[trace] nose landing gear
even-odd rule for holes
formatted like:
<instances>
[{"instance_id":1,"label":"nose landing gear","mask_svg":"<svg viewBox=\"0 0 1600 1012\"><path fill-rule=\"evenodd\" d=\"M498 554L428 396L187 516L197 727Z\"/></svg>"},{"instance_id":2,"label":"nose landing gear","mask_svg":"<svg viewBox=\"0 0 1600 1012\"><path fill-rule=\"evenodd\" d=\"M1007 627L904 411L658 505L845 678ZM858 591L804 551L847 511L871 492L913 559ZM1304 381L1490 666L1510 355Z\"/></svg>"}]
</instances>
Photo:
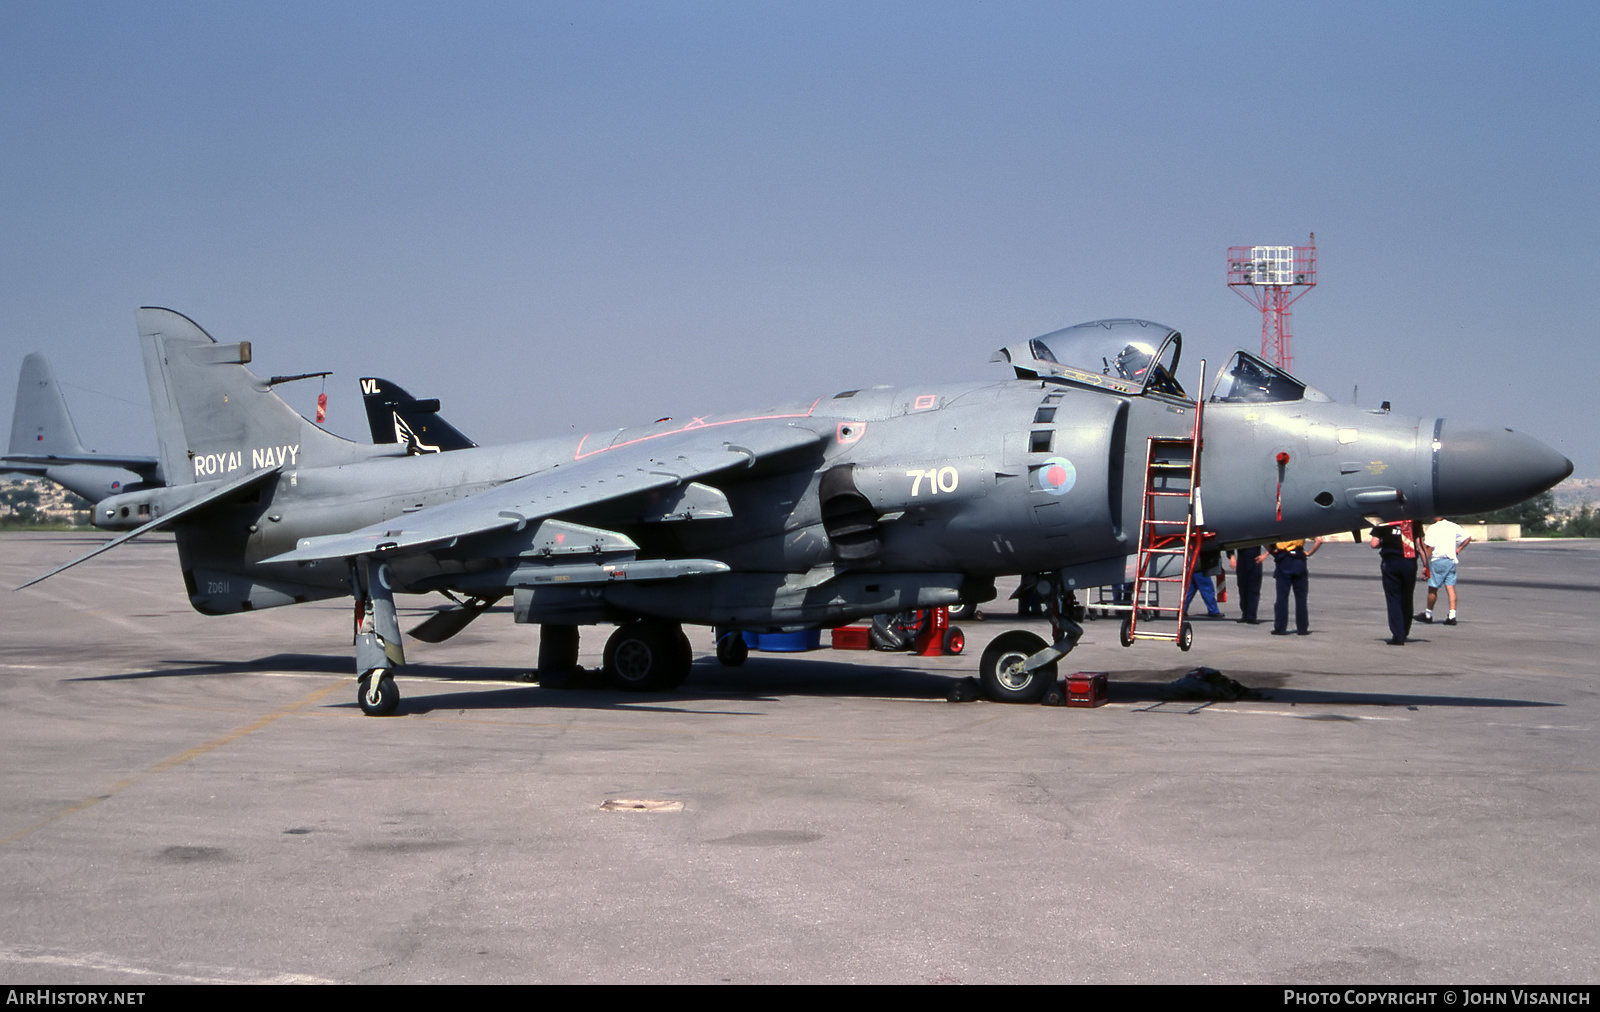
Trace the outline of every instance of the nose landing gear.
<instances>
[{"instance_id":1,"label":"nose landing gear","mask_svg":"<svg viewBox=\"0 0 1600 1012\"><path fill-rule=\"evenodd\" d=\"M995 702L1038 703L1057 685L1056 663L1074 648L1084 631L1080 623L1082 609L1072 591L1062 586L1060 580L1050 573L1024 580L1024 587L1034 590L1045 604L1054 640L1051 644L1033 633L1020 630L1008 631L996 637L985 651L980 662L980 679L986 695Z\"/></svg>"}]
</instances>

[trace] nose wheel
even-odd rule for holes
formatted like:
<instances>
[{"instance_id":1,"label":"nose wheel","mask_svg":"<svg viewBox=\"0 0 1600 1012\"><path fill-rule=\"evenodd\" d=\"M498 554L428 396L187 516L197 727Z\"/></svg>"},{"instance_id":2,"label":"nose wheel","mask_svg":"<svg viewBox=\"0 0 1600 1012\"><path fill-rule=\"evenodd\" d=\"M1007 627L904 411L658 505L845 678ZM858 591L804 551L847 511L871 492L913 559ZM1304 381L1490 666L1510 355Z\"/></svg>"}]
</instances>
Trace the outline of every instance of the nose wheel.
<instances>
[{"instance_id":1,"label":"nose wheel","mask_svg":"<svg viewBox=\"0 0 1600 1012\"><path fill-rule=\"evenodd\" d=\"M1029 659L1047 649L1048 644L1034 633L1018 630L1004 633L996 637L984 651L980 664L980 680L988 697L995 702L1024 703L1038 703L1056 682L1056 663L1052 661L1029 670L1025 666Z\"/></svg>"}]
</instances>

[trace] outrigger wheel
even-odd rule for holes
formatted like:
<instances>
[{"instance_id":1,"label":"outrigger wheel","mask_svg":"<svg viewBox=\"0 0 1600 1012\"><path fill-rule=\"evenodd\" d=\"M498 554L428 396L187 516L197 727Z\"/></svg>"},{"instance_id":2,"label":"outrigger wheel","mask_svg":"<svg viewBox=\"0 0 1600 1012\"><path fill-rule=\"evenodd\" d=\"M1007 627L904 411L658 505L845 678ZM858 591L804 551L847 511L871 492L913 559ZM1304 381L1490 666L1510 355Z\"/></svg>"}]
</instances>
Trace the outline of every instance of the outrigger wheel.
<instances>
[{"instance_id":1,"label":"outrigger wheel","mask_svg":"<svg viewBox=\"0 0 1600 1012\"><path fill-rule=\"evenodd\" d=\"M995 702L1038 703L1056 682L1056 662L1051 662L1029 671L1023 669L1024 662L1049 646L1042 638L1030 632L1014 630L998 635L984 651L980 664L980 679L989 698Z\"/></svg>"},{"instance_id":2,"label":"outrigger wheel","mask_svg":"<svg viewBox=\"0 0 1600 1012\"><path fill-rule=\"evenodd\" d=\"M722 634L716 643L716 656L719 662L725 666L736 667L744 664L748 657L749 647L740 630L732 630Z\"/></svg>"},{"instance_id":3,"label":"outrigger wheel","mask_svg":"<svg viewBox=\"0 0 1600 1012\"><path fill-rule=\"evenodd\" d=\"M365 714L371 716L388 716L396 712L400 699L400 694L392 676L386 668L377 668L369 670L358 679L358 703Z\"/></svg>"}]
</instances>

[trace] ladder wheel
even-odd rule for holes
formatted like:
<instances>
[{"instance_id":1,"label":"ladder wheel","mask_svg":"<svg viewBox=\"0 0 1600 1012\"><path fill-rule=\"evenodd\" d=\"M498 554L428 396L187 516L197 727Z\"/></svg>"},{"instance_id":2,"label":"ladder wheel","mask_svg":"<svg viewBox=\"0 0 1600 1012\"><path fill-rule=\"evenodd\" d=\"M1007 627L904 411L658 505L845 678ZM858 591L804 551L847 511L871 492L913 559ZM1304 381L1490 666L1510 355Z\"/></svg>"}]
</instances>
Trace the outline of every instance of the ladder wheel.
<instances>
[{"instance_id":1,"label":"ladder wheel","mask_svg":"<svg viewBox=\"0 0 1600 1012\"><path fill-rule=\"evenodd\" d=\"M1122 646L1126 648L1132 646L1133 642L1132 616L1125 616L1121 621L1119 633L1119 638Z\"/></svg>"},{"instance_id":2,"label":"ladder wheel","mask_svg":"<svg viewBox=\"0 0 1600 1012\"><path fill-rule=\"evenodd\" d=\"M1193 640L1193 628L1190 622L1185 621L1182 624L1178 640L1178 645L1181 651L1186 652L1190 650Z\"/></svg>"},{"instance_id":3,"label":"ladder wheel","mask_svg":"<svg viewBox=\"0 0 1600 1012\"><path fill-rule=\"evenodd\" d=\"M942 643L942 651L948 655L960 655L965 647L965 637L964 632L959 626L950 626L945 631Z\"/></svg>"}]
</instances>

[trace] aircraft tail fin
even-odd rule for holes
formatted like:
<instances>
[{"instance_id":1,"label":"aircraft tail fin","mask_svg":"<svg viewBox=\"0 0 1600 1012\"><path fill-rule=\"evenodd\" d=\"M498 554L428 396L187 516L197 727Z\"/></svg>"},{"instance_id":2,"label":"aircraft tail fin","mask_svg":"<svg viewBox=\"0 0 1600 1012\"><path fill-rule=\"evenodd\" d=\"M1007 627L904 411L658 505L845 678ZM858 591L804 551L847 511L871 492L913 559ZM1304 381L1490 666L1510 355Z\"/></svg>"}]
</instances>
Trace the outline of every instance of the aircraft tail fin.
<instances>
[{"instance_id":1,"label":"aircraft tail fin","mask_svg":"<svg viewBox=\"0 0 1600 1012\"><path fill-rule=\"evenodd\" d=\"M397 384L382 378L364 377L359 380L374 444L403 443L411 454L441 452L476 447L475 443L439 415L440 405L438 399L417 399Z\"/></svg>"},{"instance_id":2,"label":"aircraft tail fin","mask_svg":"<svg viewBox=\"0 0 1600 1012\"><path fill-rule=\"evenodd\" d=\"M46 358L42 353L34 352L24 358L19 376L8 452L12 454L79 456L87 453L81 442L64 398Z\"/></svg>"},{"instance_id":3,"label":"aircraft tail fin","mask_svg":"<svg viewBox=\"0 0 1600 1012\"><path fill-rule=\"evenodd\" d=\"M266 467L281 467L288 470L353 462L371 455L363 447L328 432L307 420L274 393L268 383L246 368L251 359L250 343L220 344L189 318L165 308L143 308L138 311L138 324L162 467L170 485L231 478Z\"/></svg>"}]
</instances>

